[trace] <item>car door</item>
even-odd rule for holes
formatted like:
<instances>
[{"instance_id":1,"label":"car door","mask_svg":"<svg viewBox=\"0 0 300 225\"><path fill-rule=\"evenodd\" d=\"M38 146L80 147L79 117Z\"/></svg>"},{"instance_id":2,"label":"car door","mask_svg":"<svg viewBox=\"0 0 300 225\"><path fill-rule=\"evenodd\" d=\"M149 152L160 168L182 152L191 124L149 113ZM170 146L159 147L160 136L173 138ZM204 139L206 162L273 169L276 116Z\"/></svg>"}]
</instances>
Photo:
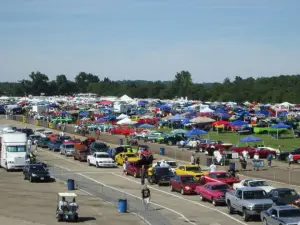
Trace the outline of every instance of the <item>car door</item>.
<instances>
[{"instance_id":1,"label":"car door","mask_svg":"<svg viewBox=\"0 0 300 225\"><path fill-rule=\"evenodd\" d=\"M232 196L232 200L231 202L232 206L240 211L242 210L241 205L243 204L239 204L239 202L242 198L242 190L239 190L238 188L234 194L233 198Z\"/></svg>"},{"instance_id":2,"label":"car door","mask_svg":"<svg viewBox=\"0 0 300 225\"><path fill-rule=\"evenodd\" d=\"M267 220L268 224L276 225L279 225L278 216L278 211L276 209L272 209L268 212L270 212L270 216L268 218L268 222Z\"/></svg>"},{"instance_id":3,"label":"car door","mask_svg":"<svg viewBox=\"0 0 300 225\"><path fill-rule=\"evenodd\" d=\"M208 193L211 188L211 185L207 184L206 183L203 187L202 192L202 197L205 197L203 198L208 199Z\"/></svg>"},{"instance_id":4,"label":"car door","mask_svg":"<svg viewBox=\"0 0 300 225\"><path fill-rule=\"evenodd\" d=\"M97 155L96 153L93 153L92 162L92 164L96 165L96 161Z\"/></svg>"},{"instance_id":5,"label":"car door","mask_svg":"<svg viewBox=\"0 0 300 225\"><path fill-rule=\"evenodd\" d=\"M180 191L181 189L181 180L180 175L179 177L178 175L174 177L174 182L173 183L174 185L173 186L176 191Z\"/></svg>"},{"instance_id":6,"label":"car door","mask_svg":"<svg viewBox=\"0 0 300 225\"><path fill-rule=\"evenodd\" d=\"M186 167L185 166L181 166L179 167L180 173L180 174L185 175L187 174Z\"/></svg>"}]
</instances>

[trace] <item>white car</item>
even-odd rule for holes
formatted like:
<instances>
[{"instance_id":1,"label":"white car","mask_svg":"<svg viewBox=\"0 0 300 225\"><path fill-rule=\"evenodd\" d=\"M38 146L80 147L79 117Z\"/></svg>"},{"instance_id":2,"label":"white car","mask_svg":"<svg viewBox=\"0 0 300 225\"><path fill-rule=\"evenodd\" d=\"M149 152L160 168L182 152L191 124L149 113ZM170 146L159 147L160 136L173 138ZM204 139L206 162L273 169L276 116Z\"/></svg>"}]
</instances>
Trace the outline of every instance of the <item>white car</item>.
<instances>
[{"instance_id":1,"label":"white car","mask_svg":"<svg viewBox=\"0 0 300 225\"><path fill-rule=\"evenodd\" d=\"M174 171L178 166L177 162L173 160L161 160L157 161L157 162L153 164L153 168L154 167L161 164L163 162L166 164L168 164L171 170Z\"/></svg>"},{"instance_id":2,"label":"white car","mask_svg":"<svg viewBox=\"0 0 300 225\"><path fill-rule=\"evenodd\" d=\"M87 156L87 161L90 167L91 166L93 165L97 167L97 168L102 167L110 168L117 167L117 165L115 161L111 158L109 157L108 153L104 152L96 152L91 155Z\"/></svg>"},{"instance_id":3,"label":"white car","mask_svg":"<svg viewBox=\"0 0 300 225\"><path fill-rule=\"evenodd\" d=\"M267 193L276 188L269 185L265 180L255 179L245 179L238 183L233 184L233 189L235 189L243 187L257 187L262 189L266 191Z\"/></svg>"},{"instance_id":4,"label":"white car","mask_svg":"<svg viewBox=\"0 0 300 225\"><path fill-rule=\"evenodd\" d=\"M44 138L52 134L53 134L53 132L49 130L46 130L41 133L41 137L45 137Z\"/></svg>"}]
</instances>

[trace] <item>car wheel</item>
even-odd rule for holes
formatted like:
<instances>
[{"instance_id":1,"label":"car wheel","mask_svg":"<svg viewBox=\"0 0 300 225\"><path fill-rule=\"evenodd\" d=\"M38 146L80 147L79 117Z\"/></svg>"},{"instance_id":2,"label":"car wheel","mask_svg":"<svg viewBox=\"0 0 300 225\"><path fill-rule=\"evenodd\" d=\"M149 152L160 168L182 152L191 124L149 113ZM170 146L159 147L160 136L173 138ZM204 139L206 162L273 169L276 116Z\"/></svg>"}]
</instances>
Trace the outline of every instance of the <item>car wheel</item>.
<instances>
[{"instance_id":1,"label":"car wheel","mask_svg":"<svg viewBox=\"0 0 300 225\"><path fill-rule=\"evenodd\" d=\"M64 153L60 152L60 156L61 155Z\"/></svg>"},{"instance_id":2,"label":"car wheel","mask_svg":"<svg viewBox=\"0 0 300 225\"><path fill-rule=\"evenodd\" d=\"M129 174L127 170L125 170L125 175L129 175Z\"/></svg>"},{"instance_id":3,"label":"car wheel","mask_svg":"<svg viewBox=\"0 0 300 225\"><path fill-rule=\"evenodd\" d=\"M91 164L89 160L88 161L88 165L91 166Z\"/></svg>"},{"instance_id":4,"label":"car wheel","mask_svg":"<svg viewBox=\"0 0 300 225\"><path fill-rule=\"evenodd\" d=\"M233 214L233 210L234 211L232 207L230 202L228 202L227 205L228 212L229 214Z\"/></svg>"},{"instance_id":5,"label":"car wheel","mask_svg":"<svg viewBox=\"0 0 300 225\"><path fill-rule=\"evenodd\" d=\"M27 179L25 174L24 176L24 180L26 180Z\"/></svg>"},{"instance_id":6,"label":"car wheel","mask_svg":"<svg viewBox=\"0 0 300 225\"><path fill-rule=\"evenodd\" d=\"M212 203L215 207L217 204L217 203L215 199L213 197L212 199Z\"/></svg>"},{"instance_id":7,"label":"car wheel","mask_svg":"<svg viewBox=\"0 0 300 225\"><path fill-rule=\"evenodd\" d=\"M172 145L172 141L168 141L168 145Z\"/></svg>"},{"instance_id":8,"label":"car wheel","mask_svg":"<svg viewBox=\"0 0 300 225\"><path fill-rule=\"evenodd\" d=\"M300 160L299 158L296 162L299 164L300 164Z\"/></svg>"},{"instance_id":9,"label":"car wheel","mask_svg":"<svg viewBox=\"0 0 300 225\"><path fill-rule=\"evenodd\" d=\"M246 210L244 208L242 217L245 222L247 222L249 220L249 216Z\"/></svg>"},{"instance_id":10,"label":"car wheel","mask_svg":"<svg viewBox=\"0 0 300 225\"><path fill-rule=\"evenodd\" d=\"M75 156L73 157L75 161L76 160L77 160Z\"/></svg>"},{"instance_id":11,"label":"car wheel","mask_svg":"<svg viewBox=\"0 0 300 225\"><path fill-rule=\"evenodd\" d=\"M99 165L97 161L96 164L96 168L99 168Z\"/></svg>"},{"instance_id":12,"label":"car wheel","mask_svg":"<svg viewBox=\"0 0 300 225\"><path fill-rule=\"evenodd\" d=\"M181 195L185 195L184 189L182 187L181 189L181 193L180 191Z\"/></svg>"},{"instance_id":13,"label":"car wheel","mask_svg":"<svg viewBox=\"0 0 300 225\"><path fill-rule=\"evenodd\" d=\"M173 186L171 184L170 186L170 191L173 192L174 190Z\"/></svg>"},{"instance_id":14,"label":"car wheel","mask_svg":"<svg viewBox=\"0 0 300 225\"><path fill-rule=\"evenodd\" d=\"M136 178L137 178L137 174L138 173L134 172L133 177ZM127 172L127 171L126 170L126 172Z\"/></svg>"},{"instance_id":15,"label":"car wheel","mask_svg":"<svg viewBox=\"0 0 300 225\"><path fill-rule=\"evenodd\" d=\"M267 221L264 217L263 219L263 223L264 225L268 225Z\"/></svg>"},{"instance_id":16,"label":"car wheel","mask_svg":"<svg viewBox=\"0 0 300 225\"><path fill-rule=\"evenodd\" d=\"M202 195L200 194L199 193L199 197L201 201L204 201L204 199Z\"/></svg>"}]
</instances>

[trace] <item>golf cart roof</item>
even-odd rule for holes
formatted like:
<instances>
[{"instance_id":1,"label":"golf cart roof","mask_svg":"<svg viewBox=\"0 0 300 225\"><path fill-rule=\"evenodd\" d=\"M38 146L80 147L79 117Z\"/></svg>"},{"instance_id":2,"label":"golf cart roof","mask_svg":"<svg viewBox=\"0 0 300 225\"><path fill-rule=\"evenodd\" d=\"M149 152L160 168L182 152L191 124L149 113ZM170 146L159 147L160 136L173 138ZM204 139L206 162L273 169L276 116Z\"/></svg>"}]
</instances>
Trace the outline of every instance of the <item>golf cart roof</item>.
<instances>
[{"instance_id":1,"label":"golf cart roof","mask_svg":"<svg viewBox=\"0 0 300 225\"><path fill-rule=\"evenodd\" d=\"M61 197L76 197L78 196L74 193L59 193L57 194Z\"/></svg>"}]
</instances>

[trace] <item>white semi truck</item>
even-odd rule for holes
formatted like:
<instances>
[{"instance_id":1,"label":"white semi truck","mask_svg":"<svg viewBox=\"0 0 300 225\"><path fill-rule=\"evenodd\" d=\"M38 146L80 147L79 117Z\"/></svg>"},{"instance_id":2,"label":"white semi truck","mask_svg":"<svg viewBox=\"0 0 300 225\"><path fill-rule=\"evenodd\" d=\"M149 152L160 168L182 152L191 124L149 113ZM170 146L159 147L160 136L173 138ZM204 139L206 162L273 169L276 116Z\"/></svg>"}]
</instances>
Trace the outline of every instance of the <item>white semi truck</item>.
<instances>
[{"instance_id":1,"label":"white semi truck","mask_svg":"<svg viewBox=\"0 0 300 225\"><path fill-rule=\"evenodd\" d=\"M5 128L0 131L0 144L1 152L0 157L1 167L5 168L7 171L23 169L26 164L27 146L27 137L25 133L17 132L9 128Z\"/></svg>"}]
</instances>

